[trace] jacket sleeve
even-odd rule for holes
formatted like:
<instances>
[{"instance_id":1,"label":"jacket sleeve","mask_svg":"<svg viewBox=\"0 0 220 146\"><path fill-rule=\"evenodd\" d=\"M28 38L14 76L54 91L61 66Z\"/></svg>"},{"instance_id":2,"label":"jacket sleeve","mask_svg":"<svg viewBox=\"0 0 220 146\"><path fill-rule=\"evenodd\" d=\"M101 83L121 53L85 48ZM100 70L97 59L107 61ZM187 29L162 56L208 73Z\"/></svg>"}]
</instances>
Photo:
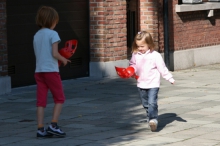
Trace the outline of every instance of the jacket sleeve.
<instances>
[{"instance_id":1,"label":"jacket sleeve","mask_svg":"<svg viewBox=\"0 0 220 146\"><path fill-rule=\"evenodd\" d=\"M136 61L134 53L133 52L132 57L129 62L129 66L133 67L135 70L136 73Z\"/></svg>"},{"instance_id":2,"label":"jacket sleeve","mask_svg":"<svg viewBox=\"0 0 220 146\"><path fill-rule=\"evenodd\" d=\"M163 60L162 56L158 53L156 59L156 66L162 77L170 82L170 83L174 83L175 80L174 80L172 75L167 68Z\"/></svg>"}]
</instances>

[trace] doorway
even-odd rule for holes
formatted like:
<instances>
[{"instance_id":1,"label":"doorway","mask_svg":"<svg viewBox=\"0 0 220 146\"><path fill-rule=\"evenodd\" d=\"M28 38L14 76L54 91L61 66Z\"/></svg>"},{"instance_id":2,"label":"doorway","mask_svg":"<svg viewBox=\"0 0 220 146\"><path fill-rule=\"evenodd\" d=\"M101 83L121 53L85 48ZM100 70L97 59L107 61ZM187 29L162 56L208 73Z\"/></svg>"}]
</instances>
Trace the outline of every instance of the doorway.
<instances>
[{"instance_id":1,"label":"doorway","mask_svg":"<svg viewBox=\"0 0 220 146\"><path fill-rule=\"evenodd\" d=\"M74 39L78 40L78 45L77 49L75 53L71 59L71 63L64 67L60 67L60 72L62 80L89 76L89 10L89 2L86 0L77 0L71 1L55 0L28 0L7 0L6 9L7 7L7 31L8 53L8 73L11 78L11 83L12 87L17 87L31 85L36 84L34 79L35 65L35 57L33 47L33 36L39 29L35 23L36 12L41 5L51 6L57 10L59 14L60 19L55 29L58 33L61 39L61 43L59 43L59 49L63 48L66 41L69 40Z\"/></svg>"},{"instance_id":2,"label":"doorway","mask_svg":"<svg viewBox=\"0 0 220 146\"><path fill-rule=\"evenodd\" d=\"M130 59L132 54L131 52L132 50L132 44L135 36L138 30L138 0L127 0L127 49L128 47L127 51L127 55L128 59Z\"/></svg>"}]
</instances>

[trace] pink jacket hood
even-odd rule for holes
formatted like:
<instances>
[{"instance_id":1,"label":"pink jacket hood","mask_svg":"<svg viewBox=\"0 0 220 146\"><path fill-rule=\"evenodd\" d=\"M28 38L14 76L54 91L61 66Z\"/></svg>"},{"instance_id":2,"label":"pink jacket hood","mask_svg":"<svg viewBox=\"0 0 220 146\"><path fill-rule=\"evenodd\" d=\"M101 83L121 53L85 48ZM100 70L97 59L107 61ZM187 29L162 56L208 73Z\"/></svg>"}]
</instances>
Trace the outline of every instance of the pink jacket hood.
<instances>
[{"instance_id":1,"label":"pink jacket hood","mask_svg":"<svg viewBox=\"0 0 220 146\"><path fill-rule=\"evenodd\" d=\"M160 76L172 83L174 83L175 80L173 79L172 75L167 68L160 53L153 51L148 50L145 54L140 53L140 52L131 54L133 55L129 63L129 65L133 67L134 68L136 73L139 77L137 81L137 86L140 88L148 89L149 88L159 87L160 85Z\"/></svg>"}]
</instances>

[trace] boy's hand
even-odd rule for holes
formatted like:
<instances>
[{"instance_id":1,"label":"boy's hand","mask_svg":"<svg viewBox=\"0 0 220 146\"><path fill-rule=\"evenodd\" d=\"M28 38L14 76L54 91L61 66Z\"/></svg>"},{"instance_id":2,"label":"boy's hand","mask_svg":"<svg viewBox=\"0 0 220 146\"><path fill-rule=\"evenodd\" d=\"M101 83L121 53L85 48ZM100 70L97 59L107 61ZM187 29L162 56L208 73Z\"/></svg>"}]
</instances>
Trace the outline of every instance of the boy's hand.
<instances>
[{"instance_id":1,"label":"boy's hand","mask_svg":"<svg viewBox=\"0 0 220 146\"><path fill-rule=\"evenodd\" d=\"M63 65L66 66L68 62L72 62L71 61L65 58L62 60Z\"/></svg>"}]
</instances>

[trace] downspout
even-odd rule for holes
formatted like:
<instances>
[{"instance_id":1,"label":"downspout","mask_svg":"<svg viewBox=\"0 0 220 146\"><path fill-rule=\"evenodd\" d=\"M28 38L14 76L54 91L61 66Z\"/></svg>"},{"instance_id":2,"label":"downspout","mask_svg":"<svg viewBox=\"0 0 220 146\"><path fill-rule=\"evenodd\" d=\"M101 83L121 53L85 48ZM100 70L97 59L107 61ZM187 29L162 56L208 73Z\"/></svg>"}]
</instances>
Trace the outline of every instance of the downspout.
<instances>
[{"instance_id":1,"label":"downspout","mask_svg":"<svg viewBox=\"0 0 220 146\"><path fill-rule=\"evenodd\" d=\"M168 12L168 0L163 0L163 14L164 30L164 58L166 66L170 71L170 57L169 42L169 25L168 21L169 23Z\"/></svg>"}]
</instances>

